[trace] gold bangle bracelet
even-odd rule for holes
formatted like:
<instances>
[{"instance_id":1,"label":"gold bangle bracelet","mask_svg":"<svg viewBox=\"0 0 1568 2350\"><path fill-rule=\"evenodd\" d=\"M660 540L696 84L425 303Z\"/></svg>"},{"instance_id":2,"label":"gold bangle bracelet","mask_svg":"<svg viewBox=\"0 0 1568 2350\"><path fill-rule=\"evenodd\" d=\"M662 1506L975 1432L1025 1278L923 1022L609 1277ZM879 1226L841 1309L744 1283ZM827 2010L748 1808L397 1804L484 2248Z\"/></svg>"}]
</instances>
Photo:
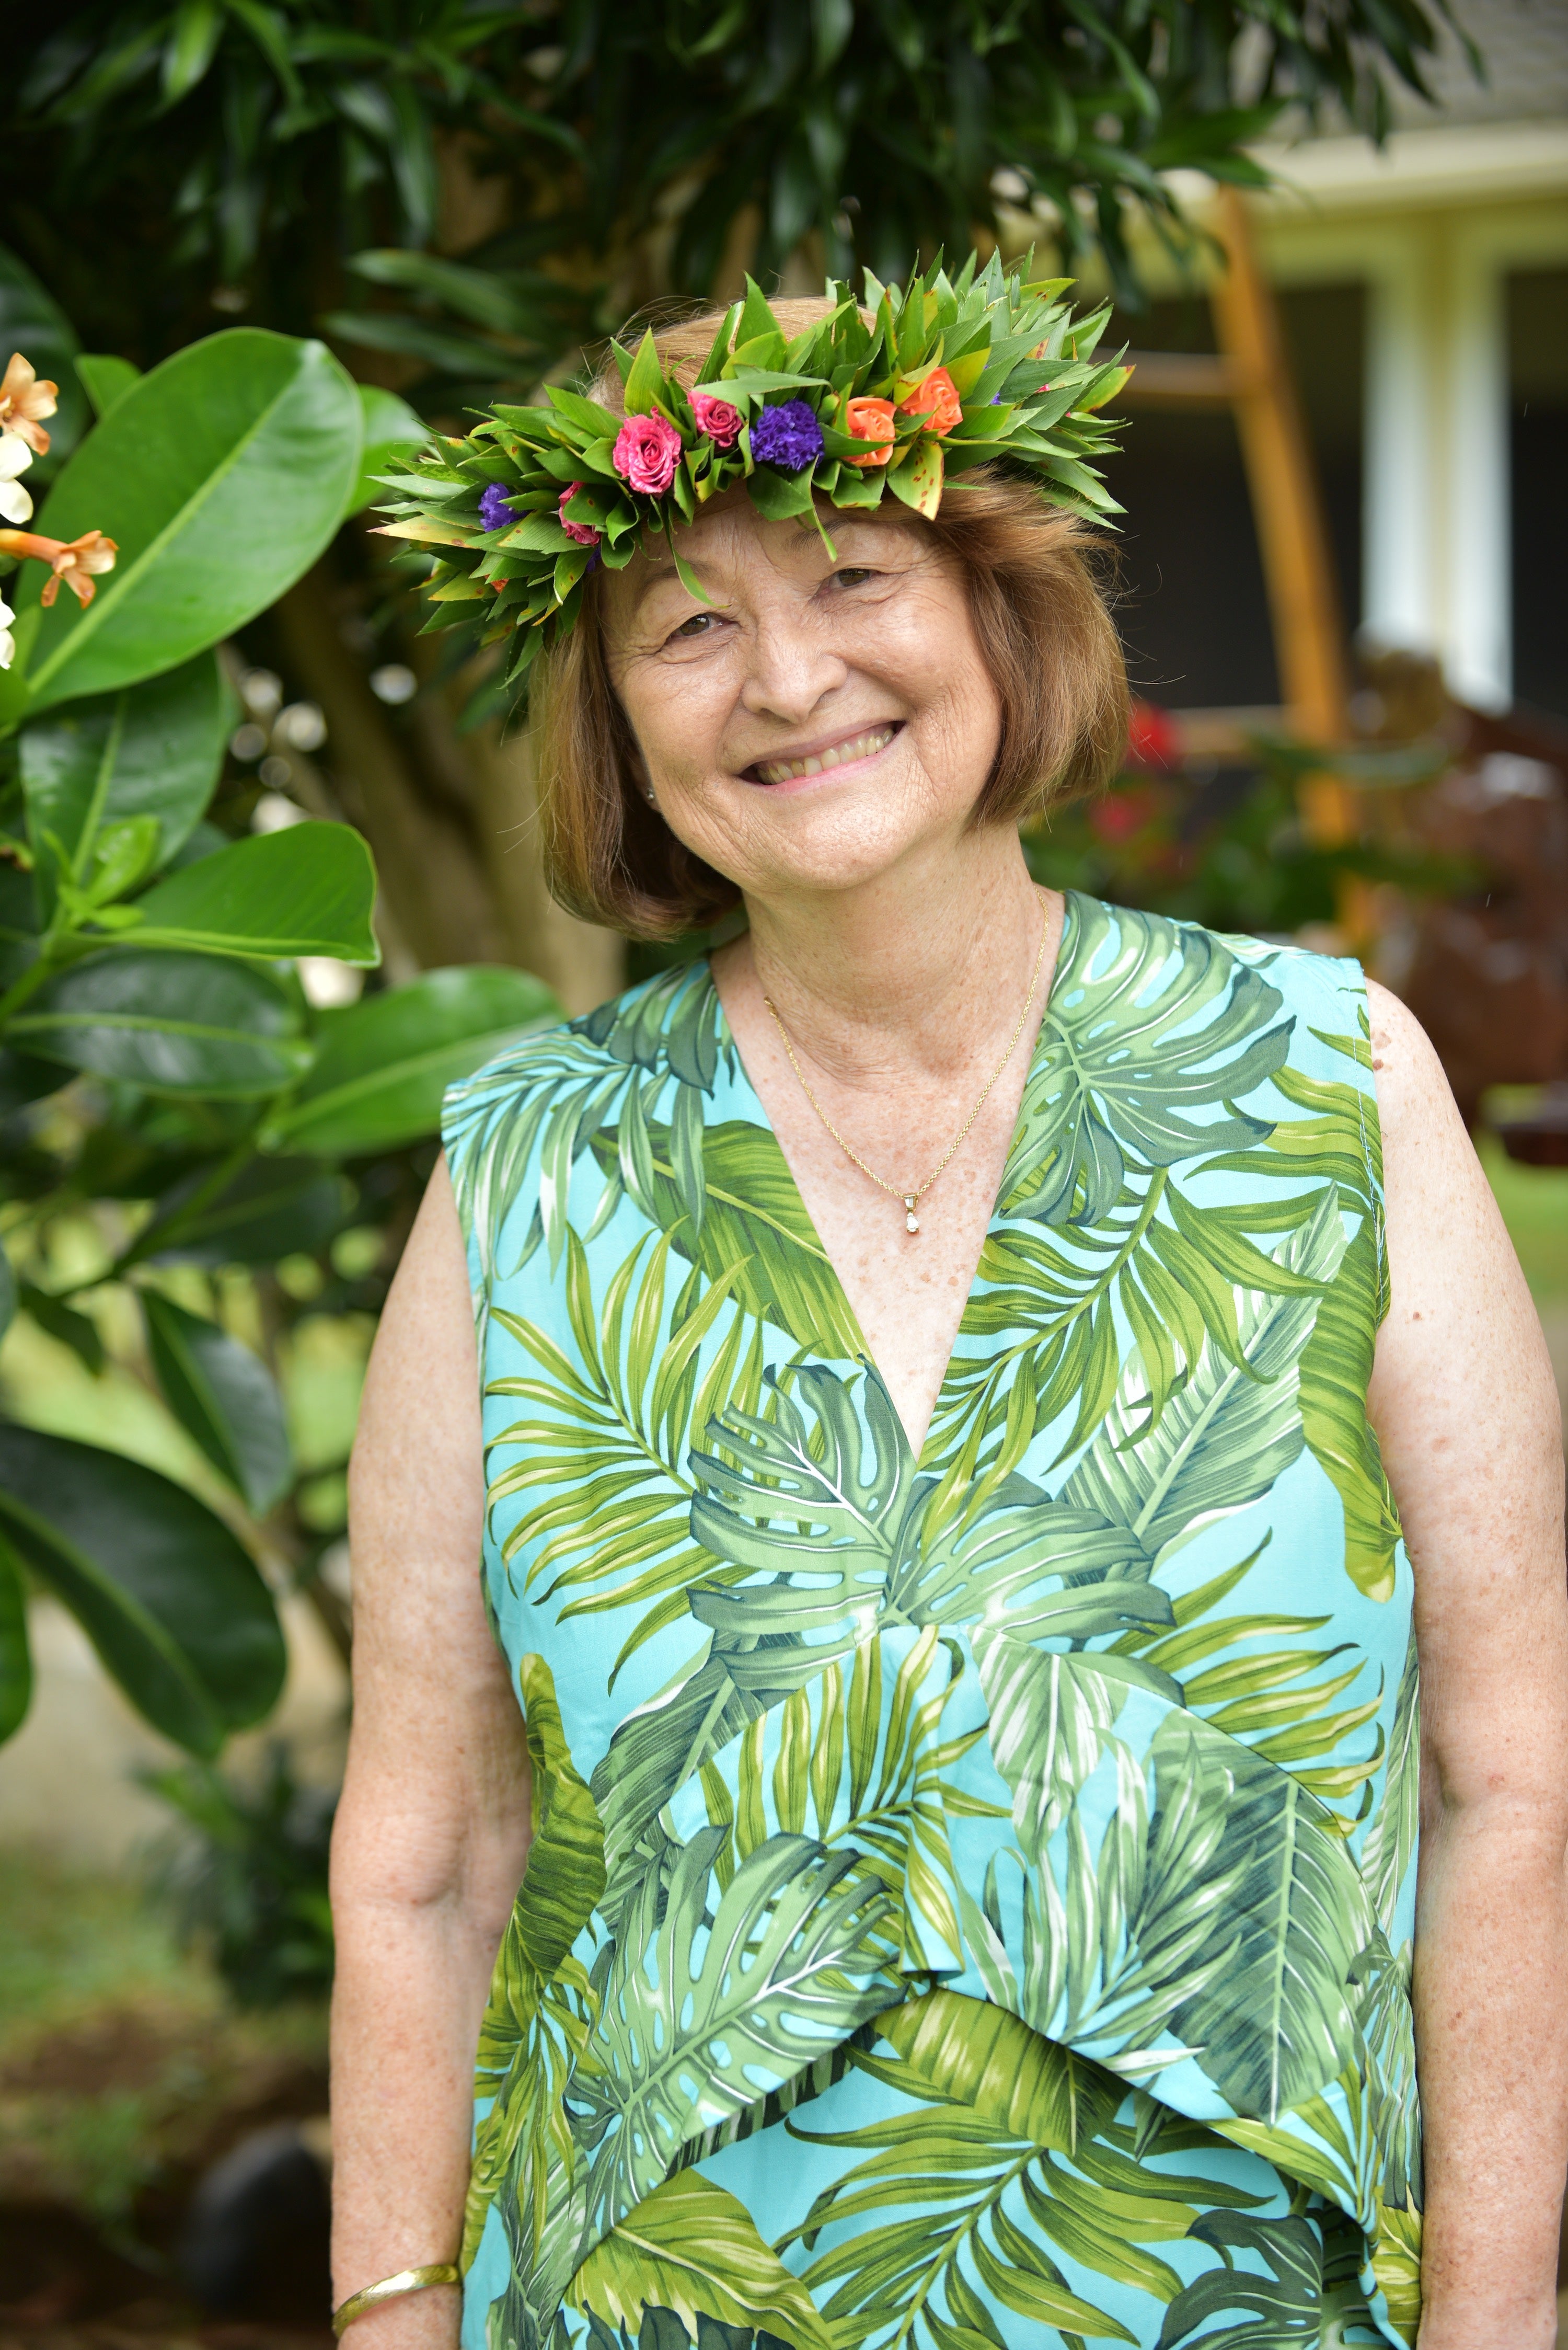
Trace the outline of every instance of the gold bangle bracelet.
<instances>
[{"instance_id":1,"label":"gold bangle bracelet","mask_svg":"<svg viewBox=\"0 0 1568 2350\"><path fill-rule=\"evenodd\" d=\"M448 2262L410 2268L377 2282L348 2297L332 2314L332 2329L335 2336L340 2338L348 2325L373 2308L392 2298L442 2284L461 2284L461 2272L455 2264Z\"/></svg>"}]
</instances>

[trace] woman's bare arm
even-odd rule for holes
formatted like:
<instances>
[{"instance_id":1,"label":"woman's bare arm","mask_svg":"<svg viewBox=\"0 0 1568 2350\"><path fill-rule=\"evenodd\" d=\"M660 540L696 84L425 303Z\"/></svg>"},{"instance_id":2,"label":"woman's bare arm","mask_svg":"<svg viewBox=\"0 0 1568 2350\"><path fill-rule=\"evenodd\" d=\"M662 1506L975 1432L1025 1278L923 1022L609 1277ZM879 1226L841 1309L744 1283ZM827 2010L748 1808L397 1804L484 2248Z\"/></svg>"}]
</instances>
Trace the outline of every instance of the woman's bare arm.
<instances>
[{"instance_id":1,"label":"woman's bare arm","mask_svg":"<svg viewBox=\"0 0 1568 2350\"><path fill-rule=\"evenodd\" d=\"M1377 1347L1369 1403L1413 1559L1422 1691L1422 1854L1416 1955L1417 2025L1427 2145L1422 2350L1552 2350L1558 2224L1568 2152L1568 1600L1564 1569L1562 1433L1555 1388L1539 1323L1497 1209L1427 1037L1397 999L1371 989L1374 1064L1384 1138L1392 1303Z\"/></svg>"},{"instance_id":2,"label":"woman's bare arm","mask_svg":"<svg viewBox=\"0 0 1568 2350\"><path fill-rule=\"evenodd\" d=\"M484 1617L479 1580L483 1491L477 1373L467 1268L445 1162L433 1177L390 1294L369 1367L350 1476L354 1619L352 1741L331 1859L337 1960L333 2008L334 2300L399 2271L456 2257L468 2172L474 2052L493 1958L523 1872L528 1840L528 1768L519 1708ZM456 2342L457 2294L440 2288L384 2304L355 2324L355 2350L431 2350Z\"/></svg>"}]
</instances>

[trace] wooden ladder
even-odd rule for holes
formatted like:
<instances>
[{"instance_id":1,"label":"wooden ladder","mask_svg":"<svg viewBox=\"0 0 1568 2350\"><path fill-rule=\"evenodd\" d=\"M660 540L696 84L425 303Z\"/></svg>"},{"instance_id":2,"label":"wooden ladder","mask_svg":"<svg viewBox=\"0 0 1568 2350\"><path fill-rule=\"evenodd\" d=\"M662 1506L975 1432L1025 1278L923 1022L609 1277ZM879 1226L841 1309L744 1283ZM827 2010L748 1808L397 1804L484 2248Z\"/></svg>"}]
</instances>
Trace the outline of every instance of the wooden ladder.
<instances>
[{"instance_id":1,"label":"wooden ladder","mask_svg":"<svg viewBox=\"0 0 1568 2350\"><path fill-rule=\"evenodd\" d=\"M1344 629L1321 494L1272 287L1262 272L1247 207L1236 189L1219 191L1215 230L1227 261L1210 286L1219 354L1127 353L1136 369L1117 404L1127 407L1231 409L1235 416L1268 598L1278 674L1292 728L1311 744L1335 745L1348 735L1348 692ZM1304 778L1301 793L1303 814L1314 838L1328 845L1345 839L1355 827L1349 787L1328 773Z\"/></svg>"}]
</instances>

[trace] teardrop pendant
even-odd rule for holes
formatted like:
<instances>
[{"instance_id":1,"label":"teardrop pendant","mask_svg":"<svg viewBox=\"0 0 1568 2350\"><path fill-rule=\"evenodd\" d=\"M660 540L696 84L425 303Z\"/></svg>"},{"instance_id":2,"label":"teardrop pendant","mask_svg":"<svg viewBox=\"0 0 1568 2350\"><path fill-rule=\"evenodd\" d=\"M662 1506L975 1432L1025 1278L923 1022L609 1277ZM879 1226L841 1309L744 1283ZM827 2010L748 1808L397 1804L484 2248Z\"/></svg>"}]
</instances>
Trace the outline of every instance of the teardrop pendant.
<instances>
[{"instance_id":1,"label":"teardrop pendant","mask_svg":"<svg viewBox=\"0 0 1568 2350\"><path fill-rule=\"evenodd\" d=\"M920 1227L914 1211L918 1195L905 1195L904 1200L906 1210L906 1229L909 1233L914 1234L919 1232Z\"/></svg>"}]
</instances>

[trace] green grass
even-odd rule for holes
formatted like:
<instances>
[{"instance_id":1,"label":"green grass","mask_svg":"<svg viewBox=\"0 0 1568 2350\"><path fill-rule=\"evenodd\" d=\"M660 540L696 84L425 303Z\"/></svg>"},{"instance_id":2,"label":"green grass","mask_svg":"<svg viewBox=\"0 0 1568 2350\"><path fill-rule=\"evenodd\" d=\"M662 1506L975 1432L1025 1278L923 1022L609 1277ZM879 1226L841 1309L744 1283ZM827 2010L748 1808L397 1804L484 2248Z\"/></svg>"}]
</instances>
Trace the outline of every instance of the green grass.
<instances>
[{"instance_id":1,"label":"green grass","mask_svg":"<svg viewBox=\"0 0 1568 2350\"><path fill-rule=\"evenodd\" d=\"M60 1872L26 1853L0 1851L0 2059L51 2030L72 2025L110 2005L176 2004L191 2015L215 2015L223 2006L222 1990L212 1971L196 1955L178 1950L170 1925L139 1886L121 1878Z\"/></svg>"},{"instance_id":2,"label":"green grass","mask_svg":"<svg viewBox=\"0 0 1568 2350\"><path fill-rule=\"evenodd\" d=\"M1568 1169L1532 1167L1511 1160L1493 1138L1482 1136L1480 1146L1482 1161L1538 1306L1568 1303Z\"/></svg>"},{"instance_id":3,"label":"green grass","mask_svg":"<svg viewBox=\"0 0 1568 2350\"><path fill-rule=\"evenodd\" d=\"M317 2002L259 2014L235 2012L202 1954L180 1949L167 1918L133 1881L66 1871L19 1852L0 1852L0 2199L56 2198L97 2224L114 2243L134 2247L134 2211L142 2189L200 2155L228 2114L255 2110L281 2084L318 2075L325 2058L325 2009Z\"/></svg>"}]
</instances>

